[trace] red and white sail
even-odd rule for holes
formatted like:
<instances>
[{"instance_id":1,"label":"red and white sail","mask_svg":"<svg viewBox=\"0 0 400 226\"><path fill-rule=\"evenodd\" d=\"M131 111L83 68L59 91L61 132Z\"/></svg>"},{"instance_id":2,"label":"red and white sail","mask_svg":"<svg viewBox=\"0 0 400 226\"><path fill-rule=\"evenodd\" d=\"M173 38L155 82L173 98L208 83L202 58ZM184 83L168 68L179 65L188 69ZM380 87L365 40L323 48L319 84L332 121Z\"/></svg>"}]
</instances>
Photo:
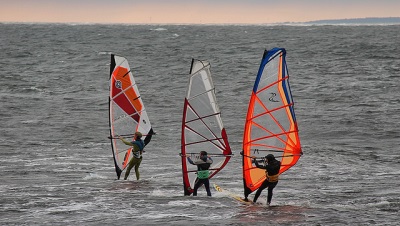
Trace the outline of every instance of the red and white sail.
<instances>
[{"instance_id":1,"label":"red and white sail","mask_svg":"<svg viewBox=\"0 0 400 226\"><path fill-rule=\"evenodd\" d=\"M186 97L184 100L184 105L182 122L181 145L181 154L183 182L185 195L190 195L193 191L194 184L197 177L197 166L192 165L188 162L186 157L190 156L192 160L196 160L199 156L200 151L206 151L213 160L213 163L210 168L210 174L209 178L211 178L221 170L227 163L231 157L232 153L228 141L227 135L221 119L221 113L217 104L213 82L211 77L210 66L209 62L192 59L189 84Z\"/></svg>"}]
</instances>

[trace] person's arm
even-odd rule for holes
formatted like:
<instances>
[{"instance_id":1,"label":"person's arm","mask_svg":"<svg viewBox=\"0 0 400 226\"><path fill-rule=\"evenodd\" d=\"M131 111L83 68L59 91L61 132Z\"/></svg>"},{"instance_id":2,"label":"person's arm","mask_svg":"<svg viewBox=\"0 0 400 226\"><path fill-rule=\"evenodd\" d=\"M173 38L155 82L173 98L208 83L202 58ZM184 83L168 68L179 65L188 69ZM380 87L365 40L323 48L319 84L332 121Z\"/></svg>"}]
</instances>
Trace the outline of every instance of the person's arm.
<instances>
[{"instance_id":1,"label":"person's arm","mask_svg":"<svg viewBox=\"0 0 400 226\"><path fill-rule=\"evenodd\" d=\"M194 162L189 158L191 157L187 157L188 162L191 164L195 165Z\"/></svg>"},{"instance_id":2,"label":"person's arm","mask_svg":"<svg viewBox=\"0 0 400 226\"><path fill-rule=\"evenodd\" d=\"M253 157L253 160L257 168L266 169L266 167L262 165L259 164L256 158L257 157Z\"/></svg>"},{"instance_id":3,"label":"person's arm","mask_svg":"<svg viewBox=\"0 0 400 226\"><path fill-rule=\"evenodd\" d=\"M133 146L133 144L131 142L127 141L124 139L122 139L124 138L120 136L119 139L124 143L127 145Z\"/></svg>"},{"instance_id":4,"label":"person's arm","mask_svg":"<svg viewBox=\"0 0 400 226\"><path fill-rule=\"evenodd\" d=\"M119 137L121 141L127 145L128 145L133 147L133 151L135 152L139 151L139 145L134 142L131 142L127 141L121 137Z\"/></svg>"},{"instance_id":5,"label":"person's arm","mask_svg":"<svg viewBox=\"0 0 400 226\"><path fill-rule=\"evenodd\" d=\"M212 158L210 157L208 157L207 162L208 163L212 164L213 162Z\"/></svg>"}]
</instances>

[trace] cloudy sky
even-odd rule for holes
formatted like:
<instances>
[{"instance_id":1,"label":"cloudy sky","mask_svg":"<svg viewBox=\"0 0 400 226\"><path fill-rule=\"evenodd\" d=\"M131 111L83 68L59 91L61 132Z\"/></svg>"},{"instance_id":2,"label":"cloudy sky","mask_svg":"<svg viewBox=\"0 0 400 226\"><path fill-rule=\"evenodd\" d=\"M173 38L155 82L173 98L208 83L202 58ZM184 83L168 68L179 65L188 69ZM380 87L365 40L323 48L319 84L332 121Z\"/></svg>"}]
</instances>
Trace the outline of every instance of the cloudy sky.
<instances>
[{"instance_id":1,"label":"cloudy sky","mask_svg":"<svg viewBox=\"0 0 400 226\"><path fill-rule=\"evenodd\" d=\"M0 0L0 22L45 22L78 23L126 23L130 24L155 23L193 23L197 24L214 23L230 23L239 24L289 22L302 22L325 19L361 18L368 17L400 17L400 0Z\"/></svg>"}]
</instances>

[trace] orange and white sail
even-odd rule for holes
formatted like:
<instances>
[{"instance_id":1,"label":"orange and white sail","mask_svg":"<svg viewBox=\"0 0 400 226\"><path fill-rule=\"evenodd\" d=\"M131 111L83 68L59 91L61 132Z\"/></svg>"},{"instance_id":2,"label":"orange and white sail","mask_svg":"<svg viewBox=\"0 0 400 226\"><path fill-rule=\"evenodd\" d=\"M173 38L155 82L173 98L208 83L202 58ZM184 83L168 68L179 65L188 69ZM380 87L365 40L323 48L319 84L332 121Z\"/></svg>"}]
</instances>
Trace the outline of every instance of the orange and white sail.
<instances>
[{"instance_id":1,"label":"orange and white sail","mask_svg":"<svg viewBox=\"0 0 400 226\"><path fill-rule=\"evenodd\" d=\"M109 111L110 137L111 143L117 177L119 179L122 172L126 167L132 157L132 148L117 139L118 136L122 136L131 139L136 131L142 132L145 145L149 143L154 133L136 83L130 68L128 62L125 58L119 56L111 55L110 76Z\"/></svg>"},{"instance_id":2,"label":"orange and white sail","mask_svg":"<svg viewBox=\"0 0 400 226\"><path fill-rule=\"evenodd\" d=\"M246 197L258 188L266 178L265 170L255 167L251 157L254 156L260 160L269 154L273 154L281 163L280 174L284 172L296 164L302 154L297 122L295 117L294 104L289 84L289 76L285 58L287 52L282 48L274 48L266 52L265 50L250 98L246 120L243 139L243 150L242 154L244 191Z\"/></svg>"}]
</instances>

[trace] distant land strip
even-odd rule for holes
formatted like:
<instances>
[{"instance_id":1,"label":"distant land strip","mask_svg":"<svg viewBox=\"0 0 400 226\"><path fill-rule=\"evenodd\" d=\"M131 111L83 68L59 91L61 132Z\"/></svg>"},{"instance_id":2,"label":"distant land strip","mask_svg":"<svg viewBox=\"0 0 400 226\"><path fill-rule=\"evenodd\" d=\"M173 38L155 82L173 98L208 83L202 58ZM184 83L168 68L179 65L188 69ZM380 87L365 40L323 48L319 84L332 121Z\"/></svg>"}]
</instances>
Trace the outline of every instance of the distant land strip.
<instances>
[{"instance_id":1,"label":"distant land strip","mask_svg":"<svg viewBox=\"0 0 400 226\"><path fill-rule=\"evenodd\" d=\"M304 22L302 23L309 24L400 24L400 17L368 17L366 18L362 18L342 19L335 19L323 20L319 20Z\"/></svg>"}]
</instances>

